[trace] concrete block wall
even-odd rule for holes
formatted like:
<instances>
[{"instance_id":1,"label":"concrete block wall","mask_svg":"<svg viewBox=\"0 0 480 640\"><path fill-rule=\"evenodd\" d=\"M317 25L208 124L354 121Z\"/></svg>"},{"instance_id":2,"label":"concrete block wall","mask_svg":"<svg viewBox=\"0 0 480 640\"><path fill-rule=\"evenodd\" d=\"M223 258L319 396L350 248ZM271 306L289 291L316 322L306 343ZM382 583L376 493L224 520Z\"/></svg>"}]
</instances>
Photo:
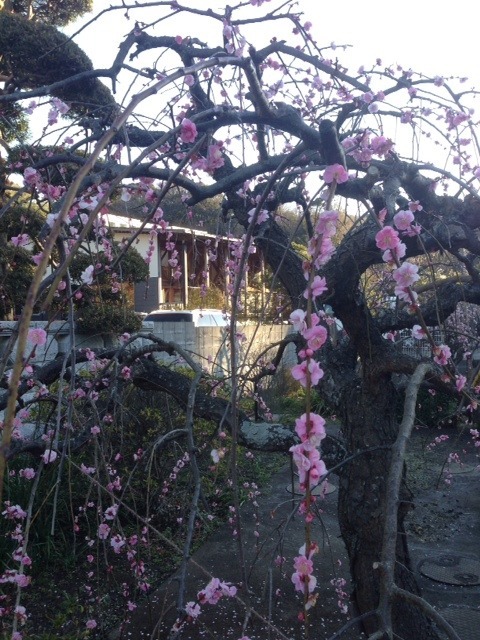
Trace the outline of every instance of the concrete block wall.
<instances>
[{"instance_id":1,"label":"concrete block wall","mask_svg":"<svg viewBox=\"0 0 480 640\"><path fill-rule=\"evenodd\" d=\"M219 377L229 377L231 368L231 357L228 331L222 327L195 327L193 323L173 322L145 322L141 333L152 333L167 342L176 343L194 356L196 360L210 372ZM52 360L61 354L68 353L73 343L76 348L86 348L97 349L110 348L119 343L109 334L101 334L89 335L73 333L73 341L69 323L65 321L45 322L37 321L31 323L31 328L44 328L47 332L47 340L45 345L37 347L31 362L38 365ZM243 374L249 370L257 357L270 345L283 339L292 329L287 325L246 325L239 328L237 339L238 351L238 368ZM0 326L0 355L2 354L17 323L1 321ZM282 359L282 366L291 366L296 363L296 358L294 344L289 344ZM267 361L275 356L275 350L271 350L264 356ZM163 359L170 362L179 358L162 355ZM15 348L10 358L15 358ZM146 340L141 338L145 345Z\"/></svg>"},{"instance_id":2,"label":"concrete block wall","mask_svg":"<svg viewBox=\"0 0 480 640\"><path fill-rule=\"evenodd\" d=\"M231 352L228 331L223 327L196 327L191 323L144 322L144 331L150 331L166 342L175 342L193 354L198 362L214 375L224 377L230 375L231 365ZM239 327L237 338L238 352L238 368L244 373L249 369L259 355L271 344L280 341L291 331L291 327L287 325L247 325ZM282 359L282 366L291 366L296 363L295 347L292 343L287 348ZM273 349L264 355L266 360L272 359L276 353Z\"/></svg>"}]
</instances>

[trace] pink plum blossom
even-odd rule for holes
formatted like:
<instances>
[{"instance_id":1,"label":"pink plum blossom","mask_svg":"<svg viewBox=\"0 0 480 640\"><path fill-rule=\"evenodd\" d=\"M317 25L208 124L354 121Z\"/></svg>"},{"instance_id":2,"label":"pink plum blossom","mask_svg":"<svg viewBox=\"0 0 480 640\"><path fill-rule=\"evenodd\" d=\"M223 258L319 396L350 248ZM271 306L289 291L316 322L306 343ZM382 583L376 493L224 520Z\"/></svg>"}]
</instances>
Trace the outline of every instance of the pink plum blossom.
<instances>
[{"instance_id":1,"label":"pink plum blossom","mask_svg":"<svg viewBox=\"0 0 480 640\"><path fill-rule=\"evenodd\" d=\"M412 337L413 337L418 340L424 339L426 337L426 333L424 329L419 325L414 325L412 328Z\"/></svg>"},{"instance_id":2,"label":"pink plum blossom","mask_svg":"<svg viewBox=\"0 0 480 640\"><path fill-rule=\"evenodd\" d=\"M25 112L30 115L31 115L38 105L36 101L35 100L31 100L28 105L25 109Z\"/></svg>"},{"instance_id":3,"label":"pink plum blossom","mask_svg":"<svg viewBox=\"0 0 480 640\"><path fill-rule=\"evenodd\" d=\"M305 555L301 555L294 558L294 567L297 572L307 576L313 572L313 562L309 557L308 559Z\"/></svg>"},{"instance_id":4,"label":"pink plum blossom","mask_svg":"<svg viewBox=\"0 0 480 640\"><path fill-rule=\"evenodd\" d=\"M24 478L28 480L33 479L35 476L35 470L32 468L23 468L25 469L20 469L19 474L19 476Z\"/></svg>"},{"instance_id":5,"label":"pink plum blossom","mask_svg":"<svg viewBox=\"0 0 480 640\"><path fill-rule=\"evenodd\" d=\"M27 514L18 504L12 505L7 500L5 503L6 509L2 513L7 519L12 520L18 519L19 520L26 518Z\"/></svg>"},{"instance_id":6,"label":"pink plum blossom","mask_svg":"<svg viewBox=\"0 0 480 640\"><path fill-rule=\"evenodd\" d=\"M15 583L18 587L23 588L24 588L30 585L31 581L31 577L24 575L26 574L19 574L17 573L14 578Z\"/></svg>"},{"instance_id":7,"label":"pink plum blossom","mask_svg":"<svg viewBox=\"0 0 480 640\"><path fill-rule=\"evenodd\" d=\"M361 96L361 98L365 103L369 104L373 101L374 97L373 93L370 91L368 91Z\"/></svg>"},{"instance_id":8,"label":"pink plum blossom","mask_svg":"<svg viewBox=\"0 0 480 640\"><path fill-rule=\"evenodd\" d=\"M422 226L418 224L412 224L409 228L405 230L404 235L411 237L418 235L422 232Z\"/></svg>"},{"instance_id":9,"label":"pink plum blossom","mask_svg":"<svg viewBox=\"0 0 480 640\"><path fill-rule=\"evenodd\" d=\"M24 171L24 180L26 185L30 186L34 186L38 183L40 179L40 175L38 174L37 170L32 167L27 167Z\"/></svg>"},{"instance_id":10,"label":"pink plum blossom","mask_svg":"<svg viewBox=\"0 0 480 640\"><path fill-rule=\"evenodd\" d=\"M192 601L186 603L185 608L187 615L194 619L198 617L201 611L200 606Z\"/></svg>"},{"instance_id":11,"label":"pink plum blossom","mask_svg":"<svg viewBox=\"0 0 480 640\"><path fill-rule=\"evenodd\" d=\"M328 337L328 333L325 327L319 325L305 330L302 334L307 341L308 347L314 351L318 350L326 341Z\"/></svg>"},{"instance_id":12,"label":"pink plum blossom","mask_svg":"<svg viewBox=\"0 0 480 640\"><path fill-rule=\"evenodd\" d=\"M126 543L125 539L124 539L118 534L116 534L111 538L110 543L115 553L118 554L120 553L122 548Z\"/></svg>"},{"instance_id":13,"label":"pink plum blossom","mask_svg":"<svg viewBox=\"0 0 480 640\"><path fill-rule=\"evenodd\" d=\"M211 172L216 169L221 168L224 164L224 160L221 149L221 146L217 144L213 144L208 147L207 156L206 171Z\"/></svg>"},{"instance_id":14,"label":"pink plum blossom","mask_svg":"<svg viewBox=\"0 0 480 640\"><path fill-rule=\"evenodd\" d=\"M317 275L314 278L311 284L307 288L304 292L304 297L307 298L311 297L315 298L323 294L328 289L325 278Z\"/></svg>"},{"instance_id":15,"label":"pink plum blossom","mask_svg":"<svg viewBox=\"0 0 480 640\"><path fill-rule=\"evenodd\" d=\"M308 592L312 593L316 586L316 578L312 575L313 571L313 564L312 560L304 555L294 558L294 565L295 571L291 578L296 590L305 593L307 590L307 583L308 585Z\"/></svg>"},{"instance_id":16,"label":"pink plum blossom","mask_svg":"<svg viewBox=\"0 0 480 640\"><path fill-rule=\"evenodd\" d=\"M56 108L51 108L48 113L47 120L48 120L48 124L51 125L56 124L58 121L58 117L59 113Z\"/></svg>"},{"instance_id":17,"label":"pink plum blossom","mask_svg":"<svg viewBox=\"0 0 480 640\"><path fill-rule=\"evenodd\" d=\"M341 184L347 182L349 178L348 173L342 165L337 163L326 167L323 178L325 183L330 184L335 181L337 184Z\"/></svg>"},{"instance_id":18,"label":"pink plum blossom","mask_svg":"<svg viewBox=\"0 0 480 640\"><path fill-rule=\"evenodd\" d=\"M409 288L405 287L396 286L394 290L395 295L401 300L408 303L412 303L412 297L416 299L417 294L413 291L412 292Z\"/></svg>"},{"instance_id":19,"label":"pink plum blossom","mask_svg":"<svg viewBox=\"0 0 480 640\"><path fill-rule=\"evenodd\" d=\"M378 232L375 237L376 245L378 248L384 251L393 249L397 247L400 243L399 235L397 230L390 226L386 226Z\"/></svg>"},{"instance_id":20,"label":"pink plum blossom","mask_svg":"<svg viewBox=\"0 0 480 640\"><path fill-rule=\"evenodd\" d=\"M10 239L10 242L15 246L24 246L28 245L30 241L30 237L29 235L24 233L25 234L20 234L19 236L15 236Z\"/></svg>"},{"instance_id":21,"label":"pink plum blossom","mask_svg":"<svg viewBox=\"0 0 480 640\"><path fill-rule=\"evenodd\" d=\"M300 309L295 309L290 315L289 319L292 324L295 331L302 332L306 329L306 312Z\"/></svg>"},{"instance_id":22,"label":"pink plum blossom","mask_svg":"<svg viewBox=\"0 0 480 640\"><path fill-rule=\"evenodd\" d=\"M324 463L320 457L320 453L317 448L311 447L303 443L295 447L291 447L290 451L292 451L294 461L297 467L299 474L299 481L301 486L306 486L308 477L308 479L310 486L315 486L318 484L320 477L326 473L326 468Z\"/></svg>"},{"instance_id":23,"label":"pink plum blossom","mask_svg":"<svg viewBox=\"0 0 480 640\"><path fill-rule=\"evenodd\" d=\"M401 210L394 216L393 221L396 228L401 231L404 231L409 229L414 220L414 214L409 210Z\"/></svg>"},{"instance_id":24,"label":"pink plum blossom","mask_svg":"<svg viewBox=\"0 0 480 640\"><path fill-rule=\"evenodd\" d=\"M326 210L321 213L315 227L315 231L319 234L335 235L336 229L338 222L339 218L339 214L337 210Z\"/></svg>"},{"instance_id":25,"label":"pink plum blossom","mask_svg":"<svg viewBox=\"0 0 480 640\"><path fill-rule=\"evenodd\" d=\"M297 468L299 476L299 483L304 489L308 482L311 487L316 486L321 478L326 472L326 468L325 463L321 459L319 450L313 446L309 439L300 444L292 446L289 450L292 454L292 458ZM321 434L317 434L321 441Z\"/></svg>"},{"instance_id":26,"label":"pink plum blossom","mask_svg":"<svg viewBox=\"0 0 480 640\"><path fill-rule=\"evenodd\" d=\"M307 386L307 369L310 374L310 382L314 387L324 375L323 371L315 360L310 359L310 362L305 361L299 364L292 367L291 372L294 379L299 381L302 386L305 387Z\"/></svg>"},{"instance_id":27,"label":"pink plum blossom","mask_svg":"<svg viewBox=\"0 0 480 640\"><path fill-rule=\"evenodd\" d=\"M378 214L378 220L383 224L385 220L386 216L388 212L387 208L384 208L380 210Z\"/></svg>"},{"instance_id":28,"label":"pink plum blossom","mask_svg":"<svg viewBox=\"0 0 480 640\"><path fill-rule=\"evenodd\" d=\"M198 134L196 126L194 122L186 118L184 118L181 123L180 137L183 143L190 143L194 142Z\"/></svg>"},{"instance_id":29,"label":"pink plum blossom","mask_svg":"<svg viewBox=\"0 0 480 640\"><path fill-rule=\"evenodd\" d=\"M325 420L319 415L315 413L310 413L308 424L307 423L307 414L303 414L300 418L296 419L296 424L295 431L300 438L306 449L317 447L326 436L325 426Z\"/></svg>"},{"instance_id":30,"label":"pink plum blossom","mask_svg":"<svg viewBox=\"0 0 480 640\"><path fill-rule=\"evenodd\" d=\"M28 342L36 346L42 346L46 344L47 338L47 334L45 330L41 328L33 328L28 331Z\"/></svg>"},{"instance_id":31,"label":"pink plum blossom","mask_svg":"<svg viewBox=\"0 0 480 640\"><path fill-rule=\"evenodd\" d=\"M391 249L387 249L382 255L383 261L387 263L394 263L398 261L404 257L406 253L406 246L403 242L399 242L397 246Z\"/></svg>"},{"instance_id":32,"label":"pink plum blossom","mask_svg":"<svg viewBox=\"0 0 480 640\"><path fill-rule=\"evenodd\" d=\"M52 100L54 107L59 113L63 115L70 111L70 106L66 104L58 98L54 97Z\"/></svg>"},{"instance_id":33,"label":"pink plum blossom","mask_svg":"<svg viewBox=\"0 0 480 640\"><path fill-rule=\"evenodd\" d=\"M397 284L398 287L406 288L411 286L419 279L418 270L418 266L408 262L404 262L402 265L393 272L393 278Z\"/></svg>"},{"instance_id":34,"label":"pink plum blossom","mask_svg":"<svg viewBox=\"0 0 480 640\"><path fill-rule=\"evenodd\" d=\"M106 520L112 520L116 517L118 510L118 505L115 504L107 508L104 513L104 516Z\"/></svg>"},{"instance_id":35,"label":"pink plum blossom","mask_svg":"<svg viewBox=\"0 0 480 640\"><path fill-rule=\"evenodd\" d=\"M95 467L88 467L83 463L81 463L80 468L82 472L88 475L91 475L96 472L94 471L96 470Z\"/></svg>"},{"instance_id":36,"label":"pink plum blossom","mask_svg":"<svg viewBox=\"0 0 480 640\"><path fill-rule=\"evenodd\" d=\"M41 457L45 465L46 464L51 463L55 461L58 456L57 452L50 449L46 449L42 455Z\"/></svg>"},{"instance_id":37,"label":"pink plum blossom","mask_svg":"<svg viewBox=\"0 0 480 640\"><path fill-rule=\"evenodd\" d=\"M309 473L309 478L310 486L316 486L322 476L326 474L327 470L324 461L320 459L320 455L317 449L312 450L313 455L317 456L311 462L311 467Z\"/></svg>"},{"instance_id":38,"label":"pink plum blossom","mask_svg":"<svg viewBox=\"0 0 480 640\"><path fill-rule=\"evenodd\" d=\"M296 572L293 573L291 578L296 590L305 593L306 589L307 579L306 575ZM313 592L316 586L316 582L317 582L316 578L311 574L308 578L308 591L309 593Z\"/></svg>"},{"instance_id":39,"label":"pink plum blossom","mask_svg":"<svg viewBox=\"0 0 480 640\"><path fill-rule=\"evenodd\" d=\"M418 200L414 201L409 202L409 207L410 211L414 212L423 210L423 207Z\"/></svg>"},{"instance_id":40,"label":"pink plum blossom","mask_svg":"<svg viewBox=\"0 0 480 640\"><path fill-rule=\"evenodd\" d=\"M315 260L315 267L319 268L324 265L328 262L335 252L335 247L330 237L328 236L323 236L322 241L320 246L320 250Z\"/></svg>"},{"instance_id":41,"label":"pink plum blossom","mask_svg":"<svg viewBox=\"0 0 480 640\"><path fill-rule=\"evenodd\" d=\"M305 474L310 468L311 464L308 455L307 456L308 450L301 444L292 446L289 450L292 454L293 460L299 472L300 480L302 483L302 478L305 479Z\"/></svg>"},{"instance_id":42,"label":"pink plum blossom","mask_svg":"<svg viewBox=\"0 0 480 640\"><path fill-rule=\"evenodd\" d=\"M380 156L385 156L394 146L393 141L383 136L378 136L373 138L370 143L370 146L374 154Z\"/></svg>"},{"instance_id":43,"label":"pink plum blossom","mask_svg":"<svg viewBox=\"0 0 480 640\"><path fill-rule=\"evenodd\" d=\"M212 578L205 588L199 592L198 591L197 597L200 604L208 603L211 604L216 604L222 596L234 597L237 591L236 587L225 582L220 581L218 578Z\"/></svg>"},{"instance_id":44,"label":"pink plum blossom","mask_svg":"<svg viewBox=\"0 0 480 640\"><path fill-rule=\"evenodd\" d=\"M464 375L460 374L456 376L456 387L458 392L461 392L465 386L467 379Z\"/></svg>"},{"instance_id":45,"label":"pink plum blossom","mask_svg":"<svg viewBox=\"0 0 480 640\"><path fill-rule=\"evenodd\" d=\"M434 356L434 361L438 364L444 366L448 363L448 360L451 356L451 349L446 345L442 344L438 346L433 350Z\"/></svg>"},{"instance_id":46,"label":"pink plum blossom","mask_svg":"<svg viewBox=\"0 0 480 640\"><path fill-rule=\"evenodd\" d=\"M99 525L98 530L98 537L103 540L107 539L110 532L110 527L107 523L103 523Z\"/></svg>"},{"instance_id":47,"label":"pink plum blossom","mask_svg":"<svg viewBox=\"0 0 480 640\"><path fill-rule=\"evenodd\" d=\"M263 209L261 210L260 210L256 219L256 224L259 225L265 222L269 219L269 215L267 210ZM256 210L255 207L248 212L248 221L251 225Z\"/></svg>"}]
</instances>

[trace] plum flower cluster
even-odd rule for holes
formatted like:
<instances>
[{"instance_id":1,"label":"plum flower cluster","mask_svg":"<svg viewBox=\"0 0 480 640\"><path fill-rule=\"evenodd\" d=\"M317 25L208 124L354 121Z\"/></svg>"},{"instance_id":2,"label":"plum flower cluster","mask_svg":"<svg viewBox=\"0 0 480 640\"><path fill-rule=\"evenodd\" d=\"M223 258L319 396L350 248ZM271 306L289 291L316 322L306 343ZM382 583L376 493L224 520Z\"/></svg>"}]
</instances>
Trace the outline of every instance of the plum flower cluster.
<instances>
[{"instance_id":1,"label":"plum flower cluster","mask_svg":"<svg viewBox=\"0 0 480 640\"><path fill-rule=\"evenodd\" d=\"M326 468L318 449L322 439L326 437L325 426L325 421L322 417L315 413L303 414L300 418L296 420L296 426L295 430L301 439L301 443L290 448L293 458L299 474L300 487L305 489L307 484L311 487L316 486L321 478L326 472Z\"/></svg>"},{"instance_id":2,"label":"plum flower cluster","mask_svg":"<svg viewBox=\"0 0 480 640\"><path fill-rule=\"evenodd\" d=\"M376 238L377 247L384 251L383 260L388 263L395 263L405 256L406 250L406 245L401 241L400 236L411 237L418 235L421 231L421 226L414 223L414 212L424 209L417 201L409 202L409 208L406 210L400 210L393 218L394 227L389 225L385 226L377 233ZM386 208L379 212L379 220L382 225L387 213Z\"/></svg>"},{"instance_id":3,"label":"plum flower cluster","mask_svg":"<svg viewBox=\"0 0 480 640\"><path fill-rule=\"evenodd\" d=\"M202 590L197 593L197 602L191 601L187 602L185 606L185 612L188 619L177 619L173 627L172 631L177 632L182 628L187 620L196 620L201 613L201 605L208 604L216 605L222 597L235 597L237 592L237 588L229 583L214 577L210 581ZM249 640L245 635L243 640Z\"/></svg>"},{"instance_id":4,"label":"plum flower cluster","mask_svg":"<svg viewBox=\"0 0 480 640\"><path fill-rule=\"evenodd\" d=\"M32 578L24 572L31 566L32 562L26 551L26 546L24 528L23 524L27 517L27 513L17 504L12 504L8 500L3 503L5 508L1 513L4 518L12 523L12 529L8 534L8 538L12 540L14 544L14 549L11 555L12 560L18 566L15 568L6 568L0 575L0 585L2 585L2 595L0 601L0 618L4 618L13 615L19 623L23 625L27 619L27 615L25 607L19 605L15 605L15 598L8 590L8 584L15 590L22 589L29 586ZM22 637L19 632L16 636L18 640Z\"/></svg>"},{"instance_id":5,"label":"plum flower cluster","mask_svg":"<svg viewBox=\"0 0 480 640\"><path fill-rule=\"evenodd\" d=\"M395 296L412 306L416 304L417 294L410 288L419 279L418 266L407 261L401 264L400 262L406 255L406 244L401 240L401 236L414 236L420 233L421 227L414 223L414 212L423 208L417 202L411 202L408 210L399 211L393 218L394 226L387 225L382 227L375 236L376 246L383 251L382 257L385 262L395 266L392 276L396 284L395 289ZM379 216L381 225L387 212L383 210Z\"/></svg>"},{"instance_id":6,"label":"plum flower cluster","mask_svg":"<svg viewBox=\"0 0 480 640\"><path fill-rule=\"evenodd\" d=\"M321 348L326 341L328 336L327 329L320 322L321 318L319 313L308 313L301 309L296 309L291 313L290 318L293 328L301 334L306 340L306 348L299 351L299 356L302 361L291 369L292 375L304 387L317 384L323 376L323 371L313 357L315 352ZM338 220L338 211L325 211L320 216L315 228L315 233L308 246L309 259L303 262L304 274L308 283L303 295L307 300L316 298L328 290L325 278L316 275L311 277L312 271L327 263L334 251L332 239L335 233Z\"/></svg>"},{"instance_id":7,"label":"plum flower cluster","mask_svg":"<svg viewBox=\"0 0 480 640\"><path fill-rule=\"evenodd\" d=\"M412 288L415 282L419 280L418 266L407 261L400 263L401 259L406 256L406 245L401 240L400 235L412 237L420 233L421 227L414 222L414 212L422 210L422 206L416 201L409 203L409 208L398 212L393 218L394 226L387 225L382 227L375 237L377 247L384 252L382 257L386 263L395 265L392 275L395 285L394 293L396 297L410 305L410 309L414 310L418 296ZM451 355L451 349L446 345L442 344L435 347L433 351L434 361L441 366L446 366ZM424 329L418 325L414 325L412 332L413 337L420 340L426 336ZM461 391L465 383L462 379L463 376L456 380L457 391ZM387 212L383 210L379 216L381 225Z\"/></svg>"},{"instance_id":8,"label":"plum flower cluster","mask_svg":"<svg viewBox=\"0 0 480 640\"><path fill-rule=\"evenodd\" d=\"M383 136L375 136L368 130L360 132L356 137L348 137L342 140L342 145L347 155L351 156L358 162L365 166L369 165L373 157L387 157L394 146L392 140ZM362 97L362 101L367 104L369 112L377 112L379 108L379 103L384 100L384 96L381 92L375 95L370 92L366 92Z\"/></svg>"},{"instance_id":9,"label":"plum flower cluster","mask_svg":"<svg viewBox=\"0 0 480 640\"><path fill-rule=\"evenodd\" d=\"M305 544L299 550L299 556L294 558L294 566L295 570L291 578L296 590L307 596L306 608L307 610L315 604L317 596L313 594L315 588L317 583L317 579L313 574L313 555L319 551L317 544L311 544L307 554Z\"/></svg>"},{"instance_id":10,"label":"plum flower cluster","mask_svg":"<svg viewBox=\"0 0 480 640\"><path fill-rule=\"evenodd\" d=\"M319 364L314 358L315 353L324 345L328 337L328 331L321 323L325 314L321 312L312 312L312 302L327 290L327 284L324 277L313 275L315 270L326 264L334 252L333 237L335 233L338 220L338 212L327 210L320 215L315 227L315 233L308 246L308 258L303 265L304 274L308 283L303 295L308 300L308 312L297 308L290 316L290 322L306 341L306 345L299 353L300 363L294 366L291 371L293 378L299 381L302 386L308 389L319 382L324 374ZM300 506L300 512L305 515L307 525L314 519L310 505L312 500L310 489L318 484L327 471L319 450L321 442L326 436L324 419L318 414L308 411L297 419L295 429L301 443L289 448L298 471L300 488L307 493ZM312 557L319 548L309 542L299 550L300 555L294 559L294 571L292 581L296 590L306 595L305 610L315 605L316 597L313 593L316 585L316 579L313 575L313 562ZM334 183L348 180L348 176L341 165L327 166L325 181Z\"/></svg>"}]
</instances>

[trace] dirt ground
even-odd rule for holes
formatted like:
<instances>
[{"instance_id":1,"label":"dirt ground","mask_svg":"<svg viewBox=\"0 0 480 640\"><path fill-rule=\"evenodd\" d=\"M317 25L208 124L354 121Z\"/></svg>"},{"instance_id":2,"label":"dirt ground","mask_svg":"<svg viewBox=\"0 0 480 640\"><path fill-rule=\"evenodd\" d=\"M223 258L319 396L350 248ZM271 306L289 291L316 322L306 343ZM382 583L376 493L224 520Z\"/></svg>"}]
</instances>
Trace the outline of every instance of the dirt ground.
<instances>
[{"instance_id":1,"label":"dirt ground","mask_svg":"<svg viewBox=\"0 0 480 640\"><path fill-rule=\"evenodd\" d=\"M478 452L467 433L451 435L448 442L434 443L437 433L424 429L414 431L408 454L408 481L415 495L415 507L408 520L408 536L414 566L425 597L435 607L451 615L449 620L463 640L478 638L480 607L480 576L474 573L480 561L480 477ZM304 527L301 517L292 517L291 473L288 465L271 479L269 486L263 489L258 508L245 503L242 514L244 527L243 547L248 569L250 614L248 626L243 630L247 595L238 583L238 547L229 525L222 527L194 554L189 566L187 600L195 601L197 592L214 576L238 585L238 598L222 598L216 606L205 604L197 621L186 623L175 637L181 640L217 639L238 640L245 634L253 640L299 639L305 637L298 617L302 604L290 580L292 561L303 543ZM315 526L314 537L321 550L315 562L319 596L316 606L310 611L311 638L327 640L353 617L351 611L341 613L332 580L345 579L348 592L348 564L336 517L337 492L334 488L321 503L322 516ZM135 611L128 626L111 634L111 640L167 640L176 618L176 595L179 576L175 575ZM443 582L443 574L432 579L427 574L446 563L458 563L459 585ZM363 637L359 628L352 624L341 636L342 640L357 640ZM460 461L445 465L448 454L452 450L458 453ZM278 557L286 558L284 564L278 565ZM342 597L340 604L348 604L348 598Z\"/></svg>"}]
</instances>

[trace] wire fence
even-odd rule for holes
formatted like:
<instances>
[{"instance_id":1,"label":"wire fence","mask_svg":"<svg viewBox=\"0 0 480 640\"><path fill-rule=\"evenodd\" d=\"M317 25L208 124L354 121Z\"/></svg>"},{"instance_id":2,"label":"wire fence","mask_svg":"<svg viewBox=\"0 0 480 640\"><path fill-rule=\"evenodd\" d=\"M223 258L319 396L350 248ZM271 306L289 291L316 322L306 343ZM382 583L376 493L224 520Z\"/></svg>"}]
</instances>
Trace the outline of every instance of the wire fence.
<instances>
[{"instance_id":1,"label":"wire fence","mask_svg":"<svg viewBox=\"0 0 480 640\"><path fill-rule=\"evenodd\" d=\"M430 358L432 355L432 349L430 344L426 339L420 340L413 337L411 329L404 329L396 333L395 340L396 343L400 343L404 353L419 359L426 358ZM443 331L439 328L430 328L429 330L436 344L442 344L445 340L445 336Z\"/></svg>"}]
</instances>

